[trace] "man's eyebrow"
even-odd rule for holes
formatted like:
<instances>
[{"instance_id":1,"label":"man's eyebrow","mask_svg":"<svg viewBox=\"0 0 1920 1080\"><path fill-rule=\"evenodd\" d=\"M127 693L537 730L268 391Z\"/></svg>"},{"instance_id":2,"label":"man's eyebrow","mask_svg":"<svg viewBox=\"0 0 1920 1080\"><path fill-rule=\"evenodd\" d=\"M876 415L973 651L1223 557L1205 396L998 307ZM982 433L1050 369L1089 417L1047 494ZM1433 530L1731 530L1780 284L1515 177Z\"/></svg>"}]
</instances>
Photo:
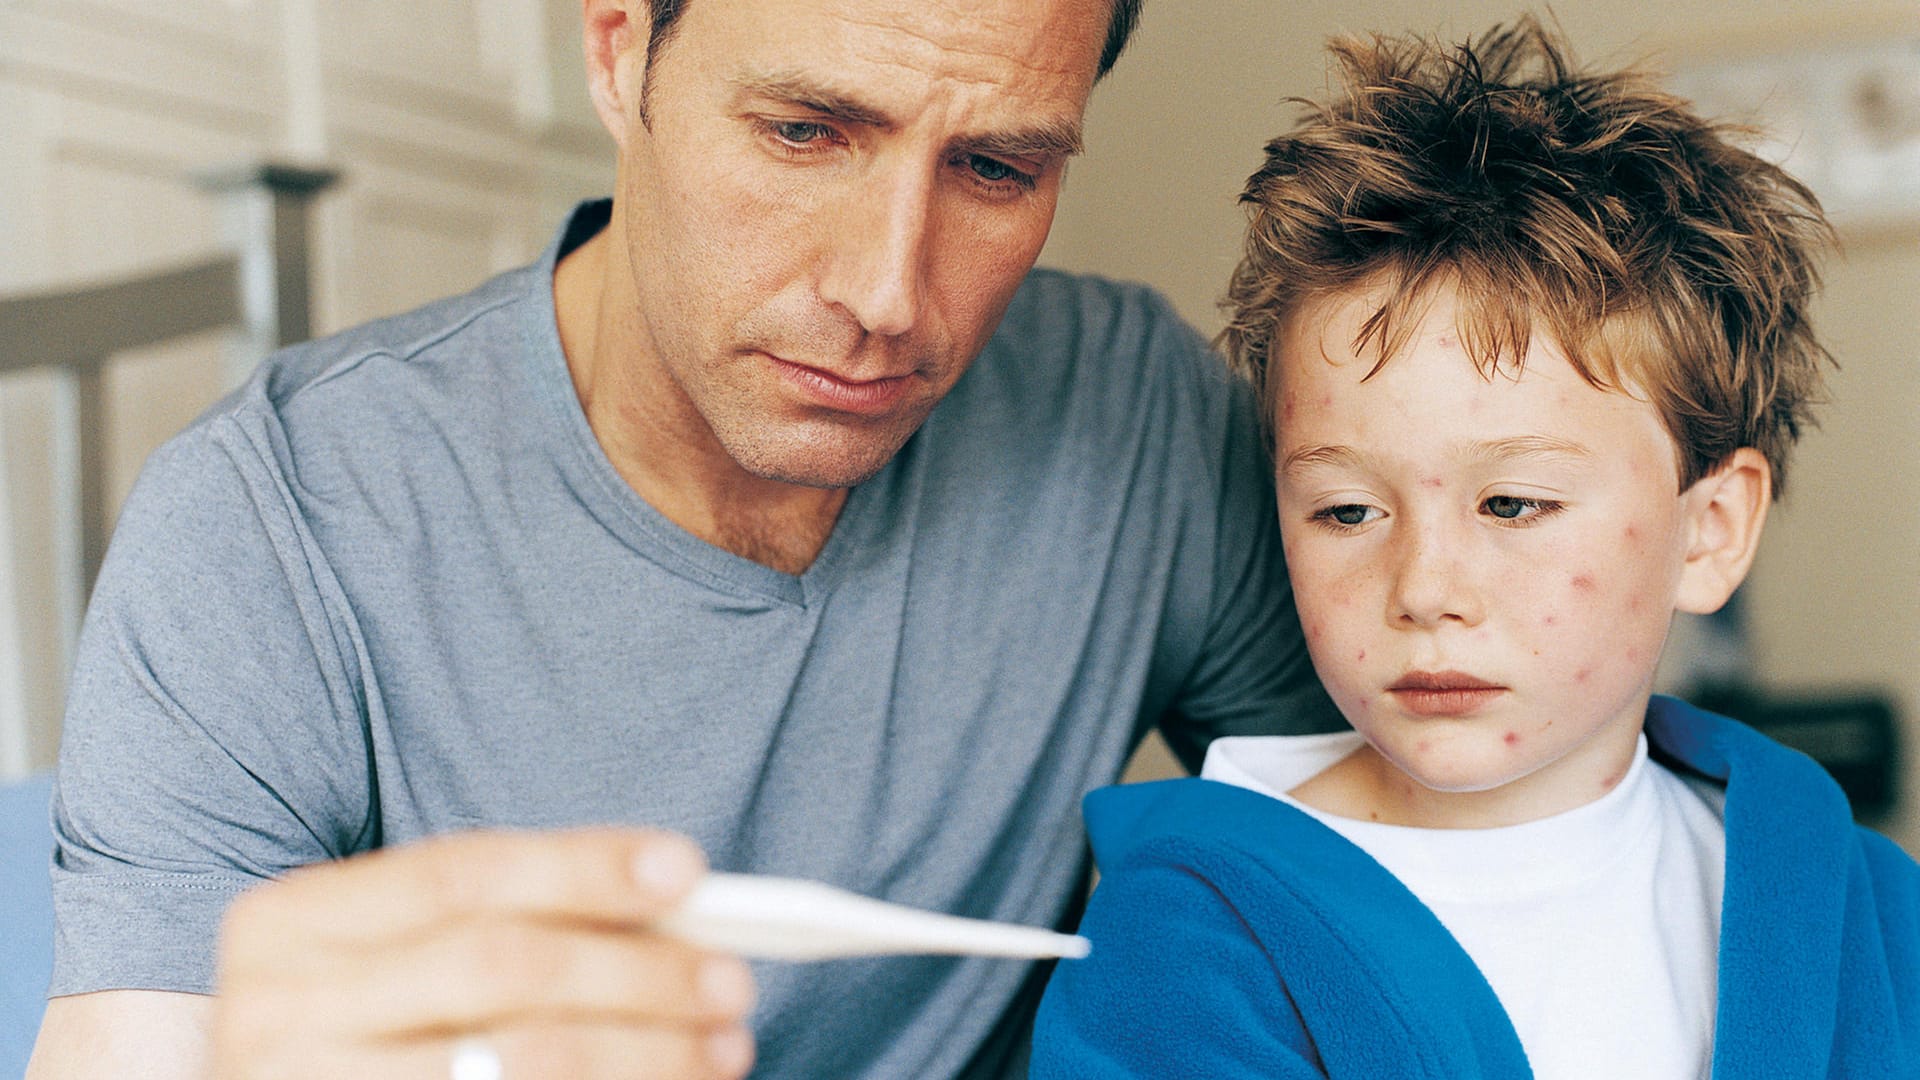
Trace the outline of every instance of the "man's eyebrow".
<instances>
[{"instance_id":1,"label":"man's eyebrow","mask_svg":"<svg viewBox=\"0 0 1920 1080\"><path fill-rule=\"evenodd\" d=\"M859 100L856 96L794 73L758 72L744 74L733 81L740 96L755 96L781 100L818 113L863 126L886 128L893 126L893 120L879 109Z\"/></svg>"},{"instance_id":2,"label":"man's eyebrow","mask_svg":"<svg viewBox=\"0 0 1920 1080\"><path fill-rule=\"evenodd\" d=\"M1083 147L1082 128L1078 122L1063 120L1014 131L990 132L956 139L956 149L996 156L1053 160L1069 158L1081 154Z\"/></svg>"},{"instance_id":3,"label":"man's eyebrow","mask_svg":"<svg viewBox=\"0 0 1920 1080\"><path fill-rule=\"evenodd\" d=\"M895 126L894 120L879 108L860 100L858 96L835 88L814 78L791 72L750 72L733 80L739 96L775 99L853 124L886 130ZM1062 119L1008 131L991 131L962 135L953 140L953 150L1007 157L1053 160L1077 156L1084 147L1080 121Z\"/></svg>"}]
</instances>

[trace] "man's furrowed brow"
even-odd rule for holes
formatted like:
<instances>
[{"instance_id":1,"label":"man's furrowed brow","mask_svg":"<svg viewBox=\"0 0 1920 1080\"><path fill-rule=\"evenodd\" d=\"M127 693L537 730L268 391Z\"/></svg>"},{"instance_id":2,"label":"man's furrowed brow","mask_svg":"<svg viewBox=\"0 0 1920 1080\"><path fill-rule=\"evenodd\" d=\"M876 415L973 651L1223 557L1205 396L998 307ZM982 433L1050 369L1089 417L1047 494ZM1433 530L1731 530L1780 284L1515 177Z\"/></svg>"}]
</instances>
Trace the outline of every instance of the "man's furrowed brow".
<instances>
[{"instance_id":1,"label":"man's furrowed brow","mask_svg":"<svg viewBox=\"0 0 1920 1080\"><path fill-rule=\"evenodd\" d=\"M958 149L994 156L1037 159L1046 161L1061 160L1081 154L1083 147L1082 129L1077 122L1062 121L1024 129L1000 132L990 132L964 137L956 141Z\"/></svg>"},{"instance_id":2,"label":"man's furrowed brow","mask_svg":"<svg viewBox=\"0 0 1920 1080\"><path fill-rule=\"evenodd\" d=\"M821 114L859 125L880 128L892 127L892 120L878 108L859 100L856 96L799 74L777 73L749 73L734 80L739 95L781 101Z\"/></svg>"}]
</instances>

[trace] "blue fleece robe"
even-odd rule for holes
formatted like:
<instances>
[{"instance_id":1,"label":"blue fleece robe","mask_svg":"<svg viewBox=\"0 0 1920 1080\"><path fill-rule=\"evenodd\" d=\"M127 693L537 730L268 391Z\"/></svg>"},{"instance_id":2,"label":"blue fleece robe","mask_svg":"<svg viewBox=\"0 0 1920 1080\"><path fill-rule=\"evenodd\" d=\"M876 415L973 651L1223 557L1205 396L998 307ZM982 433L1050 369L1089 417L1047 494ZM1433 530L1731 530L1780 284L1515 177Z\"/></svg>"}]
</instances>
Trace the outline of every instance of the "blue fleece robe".
<instances>
[{"instance_id":1,"label":"blue fleece robe","mask_svg":"<svg viewBox=\"0 0 1920 1080\"><path fill-rule=\"evenodd\" d=\"M1118 1078L1530 1078L1522 1046L1497 998L1469 957L1426 907L1362 850L1294 807L1245 789L1202 779L1096 790L1085 804L1102 877L1082 924L1094 955L1056 969L1037 1018L1032 1075L1037 1080ZM1844 795L1817 764L1746 727L1671 699L1654 698L1645 728L1655 757L1726 784L1727 862L1722 910L1713 1076L1720 1079L1920 1078L1920 867L1891 842L1853 824Z\"/></svg>"}]
</instances>

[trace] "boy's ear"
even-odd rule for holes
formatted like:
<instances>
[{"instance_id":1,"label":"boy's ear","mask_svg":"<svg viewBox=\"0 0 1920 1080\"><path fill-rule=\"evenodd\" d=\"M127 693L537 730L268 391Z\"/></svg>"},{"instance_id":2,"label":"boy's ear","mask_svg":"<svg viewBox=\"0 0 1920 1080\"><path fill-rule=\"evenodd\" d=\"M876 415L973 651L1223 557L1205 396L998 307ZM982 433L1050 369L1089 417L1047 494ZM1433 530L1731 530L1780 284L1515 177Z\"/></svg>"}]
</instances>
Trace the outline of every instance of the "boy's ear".
<instances>
[{"instance_id":1,"label":"boy's ear","mask_svg":"<svg viewBox=\"0 0 1920 1080\"><path fill-rule=\"evenodd\" d=\"M590 97L597 115L618 144L624 146L639 108L651 22L650 5L642 0L583 0L583 40Z\"/></svg>"},{"instance_id":2,"label":"boy's ear","mask_svg":"<svg viewBox=\"0 0 1920 1080\"><path fill-rule=\"evenodd\" d=\"M1738 448L1728 459L1681 494L1690 539L1680 580L1676 609L1705 615L1721 608L1745 577L1754 559L1772 495L1771 469L1766 457L1755 448Z\"/></svg>"}]
</instances>

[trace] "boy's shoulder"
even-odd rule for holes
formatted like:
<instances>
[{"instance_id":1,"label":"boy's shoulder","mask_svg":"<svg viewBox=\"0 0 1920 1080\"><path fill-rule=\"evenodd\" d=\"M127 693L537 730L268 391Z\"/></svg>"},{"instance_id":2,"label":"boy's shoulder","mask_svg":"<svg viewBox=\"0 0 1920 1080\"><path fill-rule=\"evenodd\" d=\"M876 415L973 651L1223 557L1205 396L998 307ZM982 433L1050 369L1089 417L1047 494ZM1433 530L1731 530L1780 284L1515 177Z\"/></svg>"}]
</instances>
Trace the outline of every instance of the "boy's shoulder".
<instances>
[{"instance_id":1,"label":"boy's shoulder","mask_svg":"<svg viewBox=\"0 0 1920 1080\"><path fill-rule=\"evenodd\" d=\"M1879 1075L1909 1075L1920 1040L1920 866L1889 840L1855 824L1844 793L1817 762L1738 722L1665 697L1653 700L1646 725L1650 742L1679 764L1726 786L1727 868L1722 902L1716 1071L1737 1076L1824 1072L1829 1061L1862 1060L1900 1064Z\"/></svg>"},{"instance_id":2,"label":"boy's shoulder","mask_svg":"<svg viewBox=\"0 0 1920 1080\"><path fill-rule=\"evenodd\" d=\"M1402 939L1411 933L1430 935L1439 928L1432 915L1403 884L1362 849L1299 808L1260 792L1209 779L1191 778L1102 788L1090 794L1084 802L1088 829L1103 881L1135 875L1162 880L1161 870L1176 870L1180 877L1204 884L1258 939L1281 940L1298 933L1303 918L1334 938L1358 942Z\"/></svg>"},{"instance_id":3,"label":"boy's shoulder","mask_svg":"<svg viewBox=\"0 0 1920 1080\"><path fill-rule=\"evenodd\" d=\"M1236 1003L1248 1003L1258 1019L1244 1033L1243 1060L1315 1061L1311 1069L1182 1072L1178 1075L1523 1075L1525 1055L1489 984L1432 912L1364 851L1303 811L1263 793L1210 779L1184 779L1099 789L1086 799L1086 814L1102 874L1080 930L1094 941L1094 959L1056 974L1035 1046L1070 1045L1061 1030L1078 1024L1104 1031L1118 1010L1137 1023L1141 1007L1204 1019L1211 1027ZM1126 1075L1168 1075L1163 1069L1145 1068ZM1078 1069L1043 1075L1091 1075Z\"/></svg>"},{"instance_id":4,"label":"boy's shoulder","mask_svg":"<svg viewBox=\"0 0 1920 1080\"><path fill-rule=\"evenodd\" d=\"M1728 792L1729 829L1762 821L1794 819L1804 824L1803 834L1824 833L1830 841L1835 833L1853 833L1852 812L1845 793L1821 765L1800 751L1784 745L1743 722L1665 695L1655 695L1648 704L1644 728L1651 753L1669 768L1718 785Z\"/></svg>"},{"instance_id":5,"label":"boy's shoulder","mask_svg":"<svg viewBox=\"0 0 1920 1080\"><path fill-rule=\"evenodd\" d=\"M1105 787L1091 792L1084 801L1085 817L1097 864L1108 874L1133 859L1162 857L1169 853L1204 850L1243 855L1283 854L1301 841L1311 842L1314 830L1324 828L1297 809L1268 796L1230 784L1199 778L1186 778Z\"/></svg>"}]
</instances>

